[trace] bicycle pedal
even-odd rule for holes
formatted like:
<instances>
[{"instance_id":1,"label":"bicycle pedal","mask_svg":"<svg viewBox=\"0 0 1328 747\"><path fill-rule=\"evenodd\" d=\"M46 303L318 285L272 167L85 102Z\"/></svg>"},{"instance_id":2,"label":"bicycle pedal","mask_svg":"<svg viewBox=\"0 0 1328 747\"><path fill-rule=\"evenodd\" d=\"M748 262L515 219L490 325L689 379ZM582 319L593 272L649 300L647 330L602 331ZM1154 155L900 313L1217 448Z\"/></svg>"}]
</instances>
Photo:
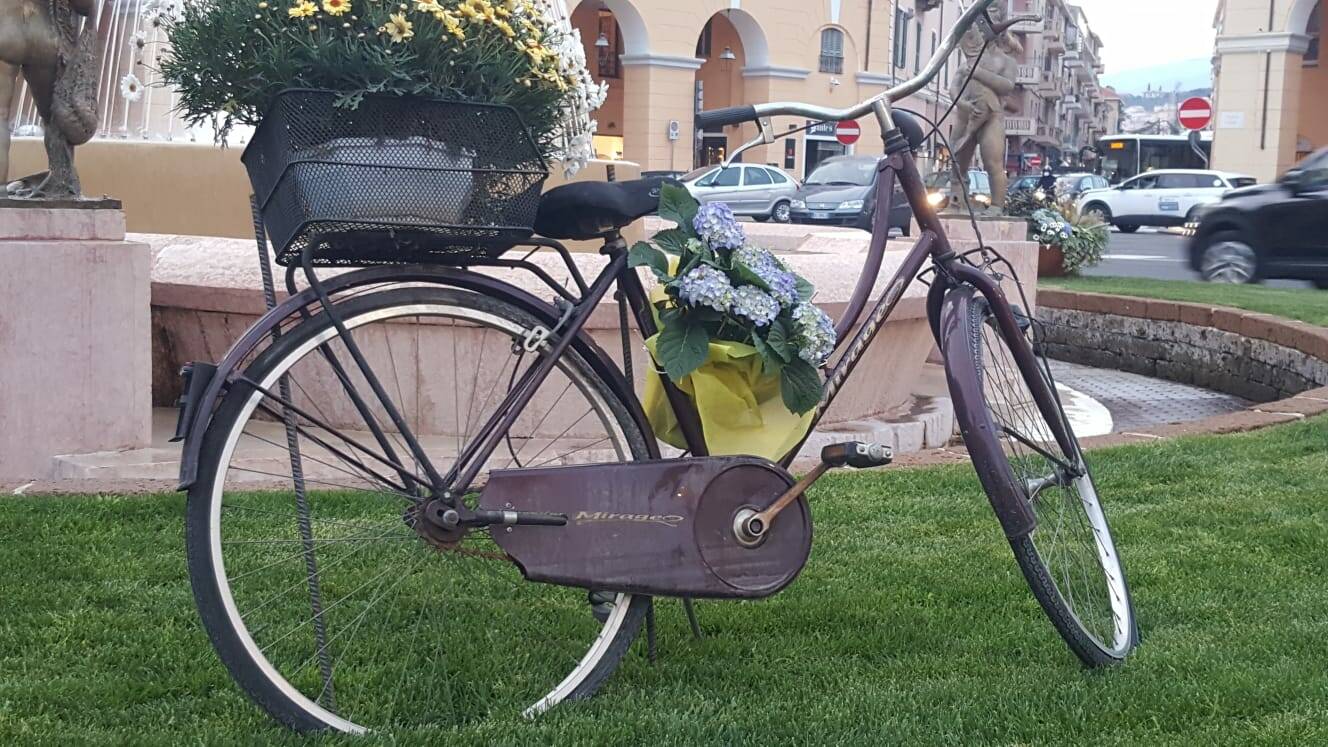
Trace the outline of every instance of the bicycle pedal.
<instances>
[{"instance_id":1,"label":"bicycle pedal","mask_svg":"<svg viewBox=\"0 0 1328 747\"><path fill-rule=\"evenodd\" d=\"M829 467L851 467L857 469L880 467L890 464L893 458L892 449L881 444L854 441L830 445L823 448L821 454L821 461Z\"/></svg>"}]
</instances>

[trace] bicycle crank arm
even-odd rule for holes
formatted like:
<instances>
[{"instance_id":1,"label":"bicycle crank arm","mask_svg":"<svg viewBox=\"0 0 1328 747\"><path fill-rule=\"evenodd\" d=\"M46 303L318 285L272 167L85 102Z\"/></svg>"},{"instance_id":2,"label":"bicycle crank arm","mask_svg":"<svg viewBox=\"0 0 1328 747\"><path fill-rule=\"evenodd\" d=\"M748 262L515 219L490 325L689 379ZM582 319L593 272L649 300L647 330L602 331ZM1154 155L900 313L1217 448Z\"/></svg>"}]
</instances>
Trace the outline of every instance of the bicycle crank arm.
<instances>
[{"instance_id":1,"label":"bicycle crank arm","mask_svg":"<svg viewBox=\"0 0 1328 747\"><path fill-rule=\"evenodd\" d=\"M740 510L734 517L734 536L741 545L749 548L759 546L776 517L803 494L830 469L847 466L858 469L886 466L892 461L892 451L886 446L861 442L845 442L824 447L821 454L821 462L812 470L765 509L759 512L749 509Z\"/></svg>"}]
</instances>

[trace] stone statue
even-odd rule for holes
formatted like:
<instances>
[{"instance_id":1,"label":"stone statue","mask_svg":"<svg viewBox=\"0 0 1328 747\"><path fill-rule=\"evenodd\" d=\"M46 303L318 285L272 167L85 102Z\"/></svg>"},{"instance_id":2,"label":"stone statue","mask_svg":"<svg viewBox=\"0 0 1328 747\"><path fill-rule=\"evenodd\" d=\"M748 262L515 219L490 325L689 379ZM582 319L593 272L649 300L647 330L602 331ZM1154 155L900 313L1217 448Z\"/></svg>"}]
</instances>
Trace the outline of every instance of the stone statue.
<instances>
[{"instance_id":1,"label":"stone statue","mask_svg":"<svg viewBox=\"0 0 1328 747\"><path fill-rule=\"evenodd\" d=\"M19 71L24 75L43 123L49 172L22 179L10 188L11 196L60 199L77 198L80 193L79 180L73 164L73 148L89 141L97 128L97 69L95 57L96 34L90 23L81 23L95 12L95 0L0 0L0 185L7 184L10 138ZM5 190L0 190L0 200L5 197Z\"/></svg>"},{"instance_id":2,"label":"stone statue","mask_svg":"<svg viewBox=\"0 0 1328 747\"><path fill-rule=\"evenodd\" d=\"M954 162L965 179L976 151L990 177L993 210L998 213L1003 210L1008 180L1005 173L1006 132L1004 122L1005 98L1016 90L1018 44L1007 33L990 45L978 62L985 40L983 32L976 25L963 36L960 48L966 60L953 78L952 95L958 100L955 107L956 125L951 141ZM951 203L956 209L967 211L962 199L962 190L951 173L951 194L956 197ZM999 5L992 8L991 15L998 23L1004 19L1003 8ZM964 89L971 70L972 78Z\"/></svg>"}]
</instances>

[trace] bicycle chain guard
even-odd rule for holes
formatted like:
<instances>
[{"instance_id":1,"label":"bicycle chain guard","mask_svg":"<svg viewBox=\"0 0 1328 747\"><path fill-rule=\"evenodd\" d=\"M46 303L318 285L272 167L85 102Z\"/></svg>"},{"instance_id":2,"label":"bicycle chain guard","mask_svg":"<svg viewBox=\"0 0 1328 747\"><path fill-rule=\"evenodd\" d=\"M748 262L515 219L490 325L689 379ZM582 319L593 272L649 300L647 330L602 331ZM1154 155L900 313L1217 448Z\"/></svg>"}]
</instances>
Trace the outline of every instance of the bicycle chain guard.
<instances>
[{"instance_id":1,"label":"bicycle chain guard","mask_svg":"<svg viewBox=\"0 0 1328 747\"><path fill-rule=\"evenodd\" d=\"M743 509L763 510L795 483L785 469L756 457L709 457L658 461L498 471L491 474L479 500L481 509L561 513L568 517L567 525L492 527L494 542L512 557L528 580L596 590L704 598L765 598L783 589L797 577L810 553L812 532L809 508L801 497L777 518L758 547L744 547L734 535L734 518Z\"/></svg>"}]
</instances>

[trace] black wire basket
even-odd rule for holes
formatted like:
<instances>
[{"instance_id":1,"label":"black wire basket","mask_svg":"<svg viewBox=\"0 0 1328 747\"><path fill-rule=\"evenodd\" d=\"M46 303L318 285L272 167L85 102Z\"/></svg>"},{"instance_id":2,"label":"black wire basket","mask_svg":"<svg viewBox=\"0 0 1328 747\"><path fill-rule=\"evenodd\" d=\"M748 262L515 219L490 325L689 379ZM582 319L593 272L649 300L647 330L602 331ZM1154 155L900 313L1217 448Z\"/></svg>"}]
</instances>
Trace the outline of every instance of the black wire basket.
<instances>
[{"instance_id":1,"label":"black wire basket","mask_svg":"<svg viewBox=\"0 0 1328 747\"><path fill-rule=\"evenodd\" d=\"M312 264L322 266L359 266L404 263L435 263L459 265L497 255L530 238L548 168L516 110L512 107L384 95L366 95L355 108L337 106L341 93L293 88L278 94L242 155L278 264L299 264L307 246Z\"/></svg>"}]
</instances>

